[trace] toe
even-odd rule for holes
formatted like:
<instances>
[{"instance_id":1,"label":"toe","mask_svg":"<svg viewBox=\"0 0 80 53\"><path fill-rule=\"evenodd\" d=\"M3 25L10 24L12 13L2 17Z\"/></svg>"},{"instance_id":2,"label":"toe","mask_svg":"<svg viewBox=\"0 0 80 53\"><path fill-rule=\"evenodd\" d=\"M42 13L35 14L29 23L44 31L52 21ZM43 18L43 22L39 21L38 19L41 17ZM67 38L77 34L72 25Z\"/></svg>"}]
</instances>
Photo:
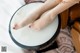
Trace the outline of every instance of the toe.
<instances>
[{"instance_id":1,"label":"toe","mask_svg":"<svg viewBox=\"0 0 80 53\"><path fill-rule=\"evenodd\" d=\"M18 24L15 24L13 28L14 29L16 30L20 28Z\"/></svg>"}]
</instances>

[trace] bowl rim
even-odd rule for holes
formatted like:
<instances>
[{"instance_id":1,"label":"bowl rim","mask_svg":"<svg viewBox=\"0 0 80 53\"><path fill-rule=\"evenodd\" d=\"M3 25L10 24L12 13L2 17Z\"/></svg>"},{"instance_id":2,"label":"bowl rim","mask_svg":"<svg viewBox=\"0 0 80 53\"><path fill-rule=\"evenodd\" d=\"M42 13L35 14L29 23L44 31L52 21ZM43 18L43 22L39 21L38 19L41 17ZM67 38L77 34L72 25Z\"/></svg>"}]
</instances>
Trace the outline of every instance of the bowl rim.
<instances>
[{"instance_id":1,"label":"bowl rim","mask_svg":"<svg viewBox=\"0 0 80 53\"><path fill-rule=\"evenodd\" d=\"M36 51L41 50L42 50L46 48L49 47L53 42L54 44L54 42L60 31L61 25L61 19L59 15L58 16L58 27L55 33L54 32L54 36L49 40L43 44L35 46L27 46L22 44L15 40L15 38L13 38L13 36L11 32L11 22L14 16L18 11L18 10L27 5L26 3L25 5L24 5L17 9L13 15L12 16L9 23L9 33L12 40L15 44L22 48L27 49L38 50ZM42 3L44 2L38 1L38 3ZM36 3L35 0L34 2L30 2L32 3ZM28 4L30 4L29 2ZM46 47L46 46L47 46L47 47Z\"/></svg>"}]
</instances>

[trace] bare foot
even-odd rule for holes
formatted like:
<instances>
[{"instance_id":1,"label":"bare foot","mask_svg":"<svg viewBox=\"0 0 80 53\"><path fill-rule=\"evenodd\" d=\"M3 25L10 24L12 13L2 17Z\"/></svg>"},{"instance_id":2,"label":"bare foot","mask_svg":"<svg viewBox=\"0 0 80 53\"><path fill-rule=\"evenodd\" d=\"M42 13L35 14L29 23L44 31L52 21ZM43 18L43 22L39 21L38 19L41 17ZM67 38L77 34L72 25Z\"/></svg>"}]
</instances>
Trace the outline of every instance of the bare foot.
<instances>
[{"instance_id":1,"label":"bare foot","mask_svg":"<svg viewBox=\"0 0 80 53\"><path fill-rule=\"evenodd\" d=\"M53 19L54 21L55 16L53 16L50 12L46 12L40 17L41 18L35 21L35 22L30 25L30 27L36 30L40 30L44 28L51 23L52 23Z\"/></svg>"},{"instance_id":2,"label":"bare foot","mask_svg":"<svg viewBox=\"0 0 80 53\"><path fill-rule=\"evenodd\" d=\"M15 29L16 30L21 28L29 24L30 23L34 22L39 16L39 13L34 12L27 17L27 18L22 21L18 22L20 23L15 23L13 27L13 29Z\"/></svg>"}]
</instances>

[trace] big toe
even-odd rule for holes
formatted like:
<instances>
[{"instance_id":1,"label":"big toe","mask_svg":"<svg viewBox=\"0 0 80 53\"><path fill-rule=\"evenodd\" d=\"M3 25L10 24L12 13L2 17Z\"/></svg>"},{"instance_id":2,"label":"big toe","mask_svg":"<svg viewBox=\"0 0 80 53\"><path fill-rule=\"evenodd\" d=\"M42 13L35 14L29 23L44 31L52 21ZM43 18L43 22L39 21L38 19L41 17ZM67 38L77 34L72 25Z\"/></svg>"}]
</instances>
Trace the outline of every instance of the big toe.
<instances>
[{"instance_id":1,"label":"big toe","mask_svg":"<svg viewBox=\"0 0 80 53\"><path fill-rule=\"evenodd\" d=\"M21 27L17 24L16 23L13 27L13 29L17 30L18 29Z\"/></svg>"}]
</instances>

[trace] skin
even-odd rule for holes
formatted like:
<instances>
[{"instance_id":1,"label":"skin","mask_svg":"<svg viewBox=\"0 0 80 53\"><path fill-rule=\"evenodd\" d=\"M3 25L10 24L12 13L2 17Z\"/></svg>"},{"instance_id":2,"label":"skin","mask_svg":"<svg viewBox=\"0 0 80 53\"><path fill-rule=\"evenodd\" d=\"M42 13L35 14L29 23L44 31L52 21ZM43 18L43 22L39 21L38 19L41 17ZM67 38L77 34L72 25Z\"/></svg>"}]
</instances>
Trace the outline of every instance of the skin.
<instances>
[{"instance_id":1,"label":"skin","mask_svg":"<svg viewBox=\"0 0 80 53\"><path fill-rule=\"evenodd\" d=\"M30 14L34 16L29 16L29 18L28 19L26 19L18 23L15 23L13 29L17 30L17 29L19 29L27 25L29 25L30 28L33 28L34 30L38 30L38 31L45 28L47 26L54 20L54 18L56 17L56 15L58 15L60 13L69 8L80 1L80 0L46 0L46 2L40 8L35 11L34 11L34 13ZM37 21L36 19L38 19ZM40 18L39 17L40 17ZM39 19L38 18L39 18Z\"/></svg>"}]
</instances>

